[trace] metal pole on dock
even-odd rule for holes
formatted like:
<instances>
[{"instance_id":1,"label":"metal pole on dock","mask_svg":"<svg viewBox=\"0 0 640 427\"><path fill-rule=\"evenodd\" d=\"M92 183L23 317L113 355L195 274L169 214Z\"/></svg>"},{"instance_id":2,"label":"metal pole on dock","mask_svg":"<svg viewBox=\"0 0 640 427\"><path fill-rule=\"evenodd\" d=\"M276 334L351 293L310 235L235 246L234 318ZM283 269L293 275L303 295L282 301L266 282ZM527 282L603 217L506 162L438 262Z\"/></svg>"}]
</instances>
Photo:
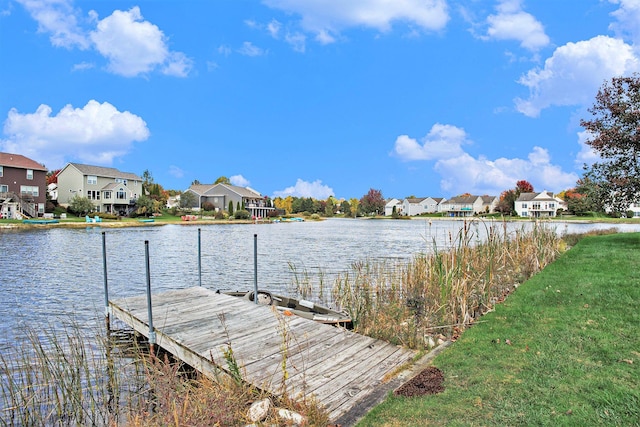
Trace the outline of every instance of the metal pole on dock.
<instances>
[{"instance_id":1,"label":"metal pole on dock","mask_svg":"<svg viewBox=\"0 0 640 427\"><path fill-rule=\"evenodd\" d=\"M254 234L254 303L258 305L258 288L257 269L257 234Z\"/></svg>"},{"instance_id":2,"label":"metal pole on dock","mask_svg":"<svg viewBox=\"0 0 640 427\"><path fill-rule=\"evenodd\" d=\"M153 323L152 311L151 294L150 268L149 257L149 241L145 239L145 249L146 271L146 277L147 299L147 305L149 324L149 342L151 356L155 354L156 335Z\"/></svg>"},{"instance_id":3,"label":"metal pole on dock","mask_svg":"<svg viewBox=\"0 0 640 427\"><path fill-rule=\"evenodd\" d=\"M198 228L198 268L199 282L199 286L202 286L202 279L201 258L201 230L202 229Z\"/></svg>"},{"instance_id":4,"label":"metal pole on dock","mask_svg":"<svg viewBox=\"0 0 640 427\"><path fill-rule=\"evenodd\" d=\"M110 314L109 301L108 284L107 267L106 244L106 232L102 231L103 264L104 289L105 301L105 314L106 326L108 332L110 329Z\"/></svg>"}]
</instances>

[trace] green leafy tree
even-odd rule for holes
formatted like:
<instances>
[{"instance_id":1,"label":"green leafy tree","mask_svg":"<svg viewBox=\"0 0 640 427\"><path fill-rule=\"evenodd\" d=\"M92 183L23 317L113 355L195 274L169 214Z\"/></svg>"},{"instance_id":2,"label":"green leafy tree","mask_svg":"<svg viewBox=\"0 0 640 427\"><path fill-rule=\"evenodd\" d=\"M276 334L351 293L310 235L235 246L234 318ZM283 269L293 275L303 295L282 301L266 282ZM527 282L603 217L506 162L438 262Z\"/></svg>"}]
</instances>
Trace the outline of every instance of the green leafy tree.
<instances>
[{"instance_id":1,"label":"green leafy tree","mask_svg":"<svg viewBox=\"0 0 640 427\"><path fill-rule=\"evenodd\" d=\"M186 191L181 194L180 199L180 207L183 208L191 208L196 207L198 203L197 196L191 191Z\"/></svg>"},{"instance_id":2,"label":"green leafy tree","mask_svg":"<svg viewBox=\"0 0 640 427\"><path fill-rule=\"evenodd\" d=\"M198 180L196 179L192 181L191 185L199 185L202 183Z\"/></svg>"},{"instance_id":3,"label":"green leafy tree","mask_svg":"<svg viewBox=\"0 0 640 427\"><path fill-rule=\"evenodd\" d=\"M142 184L143 188L143 194L147 195L151 194L151 186L154 182L152 174L147 168L143 172L142 176L143 182Z\"/></svg>"},{"instance_id":4,"label":"green leafy tree","mask_svg":"<svg viewBox=\"0 0 640 427\"><path fill-rule=\"evenodd\" d=\"M384 212L385 205L385 201L381 191L371 188L366 195L361 198L359 202L361 211L366 215L373 214L379 214Z\"/></svg>"},{"instance_id":5,"label":"green leafy tree","mask_svg":"<svg viewBox=\"0 0 640 427\"><path fill-rule=\"evenodd\" d=\"M351 205L350 205L349 201L345 200L343 200L340 205L340 211L345 215L349 214L350 212Z\"/></svg>"},{"instance_id":6,"label":"green leafy tree","mask_svg":"<svg viewBox=\"0 0 640 427\"><path fill-rule=\"evenodd\" d=\"M225 184L229 185L231 184L230 179L225 176L220 176L219 179L218 177L214 183L215 184Z\"/></svg>"},{"instance_id":7,"label":"green leafy tree","mask_svg":"<svg viewBox=\"0 0 640 427\"><path fill-rule=\"evenodd\" d=\"M70 210L78 215L85 215L93 211L95 208L93 204L90 199L78 195L74 195L74 196L70 201L69 206L69 210Z\"/></svg>"},{"instance_id":8,"label":"green leafy tree","mask_svg":"<svg viewBox=\"0 0 640 427\"><path fill-rule=\"evenodd\" d=\"M228 204L228 212L230 216L232 216L234 212L233 207L233 201L230 200Z\"/></svg>"},{"instance_id":9,"label":"green leafy tree","mask_svg":"<svg viewBox=\"0 0 640 427\"><path fill-rule=\"evenodd\" d=\"M140 195L136 201L136 214L141 215L150 216L154 211L154 201L151 197L144 195Z\"/></svg>"},{"instance_id":10,"label":"green leafy tree","mask_svg":"<svg viewBox=\"0 0 640 427\"><path fill-rule=\"evenodd\" d=\"M591 120L581 120L580 124L588 131L588 138L586 142L599 156L600 160L589 167L585 167L590 180L600 185L603 202L615 212L625 212L632 202L637 202L640 196L640 75L636 73L629 77L615 77L604 83L597 93L594 105L588 110L592 115Z\"/></svg>"}]
</instances>

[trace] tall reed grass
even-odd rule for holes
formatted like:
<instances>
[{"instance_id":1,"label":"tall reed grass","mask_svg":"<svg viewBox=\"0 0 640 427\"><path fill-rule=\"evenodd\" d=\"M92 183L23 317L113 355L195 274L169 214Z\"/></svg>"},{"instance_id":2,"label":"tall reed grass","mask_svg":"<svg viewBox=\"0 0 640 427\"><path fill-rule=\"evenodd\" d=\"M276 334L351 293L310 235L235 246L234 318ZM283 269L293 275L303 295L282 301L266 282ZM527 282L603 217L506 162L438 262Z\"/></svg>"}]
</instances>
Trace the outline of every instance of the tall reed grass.
<instances>
[{"instance_id":1,"label":"tall reed grass","mask_svg":"<svg viewBox=\"0 0 640 427\"><path fill-rule=\"evenodd\" d=\"M151 355L147 344L141 341L131 332L121 330L89 332L75 323L64 326L56 325L44 330L25 328L22 343L3 346L0 356L0 426L162 426L242 426L250 424L246 410L252 402L269 397L275 405L305 414L311 425L327 425L327 415L314 399L288 396L286 392L280 397L272 396L244 382L242 378L243 370L234 357L231 343L226 348L225 361L231 374L225 374L221 369L214 379L201 375L164 353ZM284 425L274 409L264 422L268 425ZM283 346L283 368L286 374L286 350ZM286 332L282 332L284 347L287 343Z\"/></svg>"},{"instance_id":2,"label":"tall reed grass","mask_svg":"<svg viewBox=\"0 0 640 427\"><path fill-rule=\"evenodd\" d=\"M476 221L465 222L457 234L448 234L448 248L439 248L434 241L432 252L416 255L410 262L390 264L383 262L357 262L345 273L336 279L332 292L334 301L351 314L357 332L416 349L430 348L440 339L453 338L509 294L515 287L553 261L560 251L560 240L552 226L546 223L536 223L531 230L520 229L509 232L505 223L488 223ZM484 236L480 238L480 226Z\"/></svg>"}]
</instances>

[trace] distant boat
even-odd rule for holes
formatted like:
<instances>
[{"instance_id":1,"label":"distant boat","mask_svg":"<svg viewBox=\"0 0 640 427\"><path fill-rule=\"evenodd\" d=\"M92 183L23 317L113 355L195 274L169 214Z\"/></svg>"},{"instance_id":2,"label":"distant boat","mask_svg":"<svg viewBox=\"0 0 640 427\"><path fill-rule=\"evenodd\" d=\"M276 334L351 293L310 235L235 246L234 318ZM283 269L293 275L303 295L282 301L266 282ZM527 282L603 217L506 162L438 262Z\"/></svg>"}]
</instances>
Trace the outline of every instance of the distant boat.
<instances>
[{"instance_id":1,"label":"distant boat","mask_svg":"<svg viewBox=\"0 0 640 427\"><path fill-rule=\"evenodd\" d=\"M155 219L151 218L147 219L140 219L137 221L147 223L151 223L155 221Z\"/></svg>"},{"instance_id":2,"label":"distant boat","mask_svg":"<svg viewBox=\"0 0 640 427\"><path fill-rule=\"evenodd\" d=\"M316 304L311 301L278 295L272 293L267 291L258 290L258 305L271 305L276 307L278 311L285 315L295 315L321 323L352 328L352 318L346 313L337 311L321 305ZM223 294L242 298L250 302L254 302L254 291L221 291L216 291Z\"/></svg>"}]
</instances>

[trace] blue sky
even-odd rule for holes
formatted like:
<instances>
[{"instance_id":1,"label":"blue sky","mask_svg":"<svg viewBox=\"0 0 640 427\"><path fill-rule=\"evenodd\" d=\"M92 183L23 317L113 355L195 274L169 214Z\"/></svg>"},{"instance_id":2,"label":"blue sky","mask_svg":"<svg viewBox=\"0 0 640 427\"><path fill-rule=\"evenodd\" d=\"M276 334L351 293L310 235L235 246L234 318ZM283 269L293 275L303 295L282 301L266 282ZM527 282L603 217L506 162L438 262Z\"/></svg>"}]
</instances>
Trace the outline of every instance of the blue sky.
<instances>
[{"instance_id":1,"label":"blue sky","mask_svg":"<svg viewBox=\"0 0 640 427\"><path fill-rule=\"evenodd\" d=\"M382 190L383 197L449 197L464 193L498 195L524 178L538 190L560 191L574 186L584 164L595 161L579 122L593 104L598 88L611 77L640 71L640 0L400 0L292 0L136 1L0 0L0 151L23 154L54 170L72 162L109 166L139 174L147 169L164 188L185 190L194 179L207 184L221 176L270 196L361 198L371 188Z\"/></svg>"}]
</instances>

